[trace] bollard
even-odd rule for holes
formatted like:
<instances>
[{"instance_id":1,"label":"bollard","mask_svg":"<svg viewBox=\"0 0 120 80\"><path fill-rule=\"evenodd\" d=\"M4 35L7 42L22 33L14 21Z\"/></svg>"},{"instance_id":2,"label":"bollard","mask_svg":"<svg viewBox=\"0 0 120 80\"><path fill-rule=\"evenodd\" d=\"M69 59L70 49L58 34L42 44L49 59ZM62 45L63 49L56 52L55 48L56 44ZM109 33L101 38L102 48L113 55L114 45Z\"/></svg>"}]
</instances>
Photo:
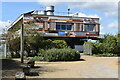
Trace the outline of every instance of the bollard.
<instances>
[{"instance_id":1,"label":"bollard","mask_svg":"<svg viewBox=\"0 0 120 80\"><path fill-rule=\"evenodd\" d=\"M26 80L25 74L22 72L17 72L15 75L15 80Z\"/></svg>"}]
</instances>

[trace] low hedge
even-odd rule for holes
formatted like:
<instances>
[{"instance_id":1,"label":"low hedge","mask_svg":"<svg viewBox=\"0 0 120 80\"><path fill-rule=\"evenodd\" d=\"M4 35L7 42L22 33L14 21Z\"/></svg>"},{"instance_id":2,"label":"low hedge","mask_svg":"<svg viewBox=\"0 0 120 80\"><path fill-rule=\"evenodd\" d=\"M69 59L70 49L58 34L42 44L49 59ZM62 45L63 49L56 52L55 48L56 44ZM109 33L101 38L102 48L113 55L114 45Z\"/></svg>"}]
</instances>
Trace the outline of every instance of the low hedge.
<instances>
[{"instance_id":1,"label":"low hedge","mask_svg":"<svg viewBox=\"0 0 120 80\"><path fill-rule=\"evenodd\" d=\"M108 53L104 53L102 54L93 54L93 56L100 57L117 57L117 54Z\"/></svg>"},{"instance_id":2,"label":"low hedge","mask_svg":"<svg viewBox=\"0 0 120 80\"><path fill-rule=\"evenodd\" d=\"M54 49L49 49L45 51L44 58L45 61L70 61L79 60L80 59L80 55L79 51L78 51L74 49L66 48L68 49L60 49L52 48Z\"/></svg>"},{"instance_id":3,"label":"low hedge","mask_svg":"<svg viewBox=\"0 0 120 80\"><path fill-rule=\"evenodd\" d=\"M44 57L37 56L33 56L35 57L27 57L28 60L41 60L42 62L43 58Z\"/></svg>"}]
</instances>

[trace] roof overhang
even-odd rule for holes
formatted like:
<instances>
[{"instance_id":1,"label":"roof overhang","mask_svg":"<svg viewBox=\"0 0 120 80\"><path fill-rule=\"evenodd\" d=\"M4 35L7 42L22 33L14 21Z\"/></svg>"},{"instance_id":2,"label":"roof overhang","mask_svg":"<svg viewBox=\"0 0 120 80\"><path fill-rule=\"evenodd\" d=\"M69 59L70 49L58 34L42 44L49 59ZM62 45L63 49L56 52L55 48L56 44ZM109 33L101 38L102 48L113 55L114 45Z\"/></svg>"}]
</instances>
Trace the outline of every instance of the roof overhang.
<instances>
[{"instance_id":1,"label":"roof overhang","mask_svg":"<svg viewBox=\"0 0 120 80\"><path fill-rule=\"evenodd\" d=\"M19 26L20 22L22 25L23 19L24 14L23 16L23 14L21 15L9 26L8 31L12 30L10 29L17 27L15 26Z\"/></svg>"}]
</instances>

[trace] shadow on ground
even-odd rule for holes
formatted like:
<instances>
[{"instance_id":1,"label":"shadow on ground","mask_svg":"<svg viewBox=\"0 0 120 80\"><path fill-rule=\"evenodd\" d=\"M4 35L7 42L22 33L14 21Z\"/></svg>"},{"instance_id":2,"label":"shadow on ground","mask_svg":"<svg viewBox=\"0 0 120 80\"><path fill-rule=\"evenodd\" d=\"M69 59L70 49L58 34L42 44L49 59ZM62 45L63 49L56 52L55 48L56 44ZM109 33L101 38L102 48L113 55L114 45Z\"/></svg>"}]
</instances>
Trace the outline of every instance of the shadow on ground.
<instances>
[{"instance_id":1,"label":"shadow on ground","mask_svg":"<svg viewBox=\"0 0 120 80\"><path fill-rule=\"evenodd\" d=\"M30 72L29 75L25 75L28 76L39 76L39 73L37 72Z\"/></svg>"},{"instance_id":2,"label":"shadow on ground","mask_svg":"<svg viewBox=\"0 0 120 80\"><path fill-rule=\"evenodd\" d=\"M24 64L22 64L18 61L17 61L10 59L0 59L2 63L2 77L4 78L5 77L9 77L7 78L11 77L15 77L15 75L17 72L21 72Z\"/></svg>"},{"instance_id":3,"label":"shadow on ground","mask_svg":"<svg viewBox=\"0 0 120 80\"><path fill-rule=\"evenodd\" d=\"M22 64L18 61L17 61L10 59L2 59L2 70L13 70L21 68L22 68L24 67L20 65Z\"/></svg>"},{"instance_id":4,"label":"shadow on ground","mask_svg":"<svg viewBox=\"0 0 120 80\"><path fill-rule=\"evenodd\" d=\"M79 59L79 61L87 61L84 59Z\"/></svg>"},{"instance_id":5,"label":"shadow on ground","mask_svg":"<svg viewBox=\"0 0 120 80\"><path fill-rule=\"evenodd\" d=\"M17 72L21 72L25 64L21 64L21 62L16 60L8 59L1 59L2 61L2 77L4 78L15 77L15 75ZM36 66L32 68L31 67L30 74L26 76L36 76L34 77L39 76L42 74L45 74L47 72L54 72L61 71L65 71L68 69L60 69L53 67L43 66L47 64L45 63L43 63L42 62L40 66ZM86 61L83 59L79 59L81 60L77 60L80 61ZM53 64L53 61L52 63L50 62L46 63L48 64Z\"/></svg>"}]
</instances>

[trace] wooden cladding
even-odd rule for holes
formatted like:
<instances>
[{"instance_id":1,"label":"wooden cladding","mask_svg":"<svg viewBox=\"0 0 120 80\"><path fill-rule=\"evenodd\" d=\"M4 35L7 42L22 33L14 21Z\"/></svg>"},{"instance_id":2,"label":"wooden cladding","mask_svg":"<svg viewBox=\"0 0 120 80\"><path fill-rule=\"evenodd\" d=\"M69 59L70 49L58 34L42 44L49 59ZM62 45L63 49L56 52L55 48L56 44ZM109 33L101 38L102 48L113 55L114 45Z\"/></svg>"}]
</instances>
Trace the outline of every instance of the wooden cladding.
<instances>
[{"instance_id":1,"label":"wooden cladding","mask_svg":"<svg viewBox=\"0 0 120 80\"><path fill-rule=\"evenodd\" d=\"M100 27L99 26L101 25L97 24L96 23L95 30L97 32L99 32L100 31Z\"/></svg>"},{"instance_id":2,"label":"wooden cladding","mask_svg":"<svg viewBox=\"0 0 120 80\"><path fill-rule=\"evenodd\" d=\"M83 31L83 24L78 23L74 23L74 30L72 31Z\"/></svg>"},{"instance_id":3,"label":"wooden cladding","mask_svg":"<svg viewBox=\"0 0 120 80\"><path fill-rule=\"evenodd\" d=\"M45 24L45 30L48 30L48 22L43 23Z\"/></svg>"},{"instance_id":4,"label":"wooden cladding","mask_svg":"<svg viewBox=\"0 0 120 80\"><path fill-rule=\"evenodd\" d=\"M54 30L55 23L54 25L54 23L50 23L50 30Z\"/></svg>"},{"instance_id":5,"label":"wooden cladding","mask_svg":"<svg viewBox=\"0 0 120 80\"><path fill-rule=\"evenodd\" d=\"M84 21L78 20L73 20L71 21L78 22L82 23Z\"/></svg>"},{"instance_id":6,"label":"wooden cladding","mask_svg":"<svg viewBox=\"0 0 120 80\"><path fill-rule=\"evenodd\" d=\"M71 30L68 31L76 31L80 32L78 31L85 32L99 32L100 30L100 24L98 23L84 23L84 19L78 17L76 18L72 17L74 18L70 17L58 16L49 16L35 15L31 14L33 15L26 14L28 15L23 16L26 17L24 19L24 23L29 23L27 22L32 23L32 22L35 23L39 23L39 26L37 26L41 28L41 26L43 26L43 30L48 30L46 31L52 30L56 30L57 26L56 28L56 23L62 22L66 24L69 23L71 24ZM34 17L38 17L39 20L40 18L42 22L37 21L39 22L37 22ZM99 22L99 18L91 18L91 20L98 20ZM94 27L92 26L93 27L89 26L85 26L88 25L94 25Z\"/></svg>"},{"instance_id":7,"label":"wooden cladding","mask_svg":"<svg viewBox=\"0 0 120 80\"><path fill-rule=\"evenodd\" d=\"M78 23L76 23L76 28L75 26L76 29L74 30L79 31L80 27L80 24Z\"/></svg>"}]
</instances>

